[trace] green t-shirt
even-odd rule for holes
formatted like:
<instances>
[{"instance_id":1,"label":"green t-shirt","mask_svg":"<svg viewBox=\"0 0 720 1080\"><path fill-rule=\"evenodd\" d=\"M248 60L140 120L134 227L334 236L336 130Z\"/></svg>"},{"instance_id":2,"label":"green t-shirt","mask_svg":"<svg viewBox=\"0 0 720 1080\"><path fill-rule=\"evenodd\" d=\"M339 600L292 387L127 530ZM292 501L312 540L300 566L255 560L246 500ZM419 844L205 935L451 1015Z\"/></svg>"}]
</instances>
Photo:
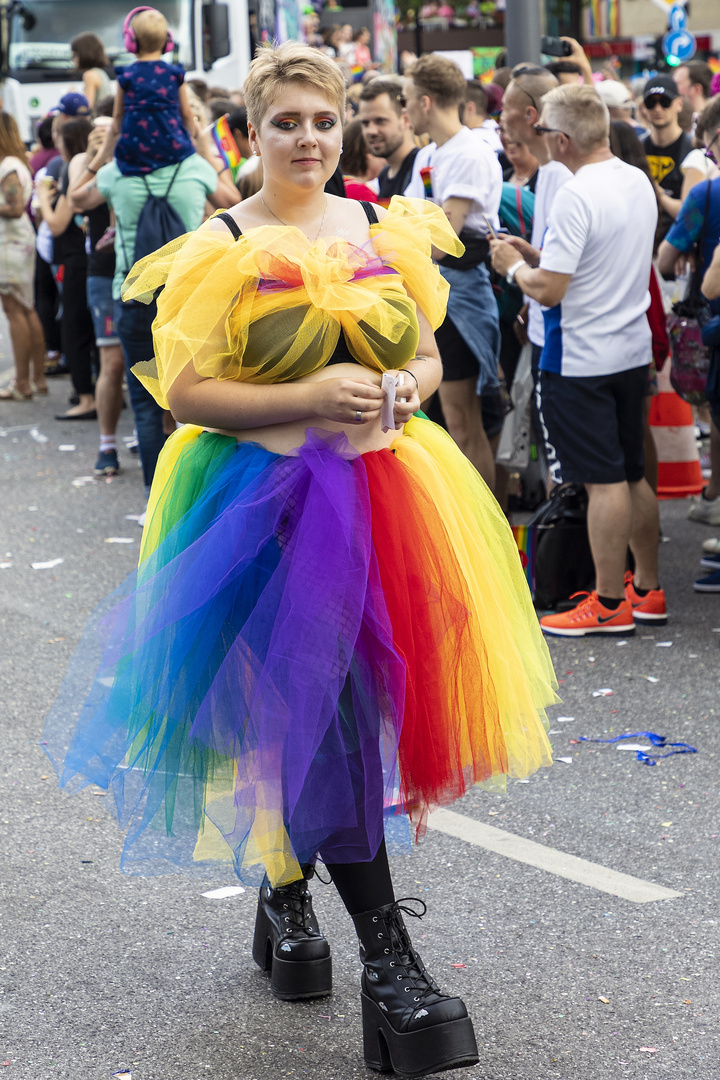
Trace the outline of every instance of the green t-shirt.
<instances>
[{"instance_id":1,"label":"green t-shirt","mask_svg":"<svg viewBox=\"0 0 720 1080\"><path fill-rule=\"evenodd\" d=\"M115 242L116 268L113 280L113 298L120 299L122 285L132 263L138 219L147 198L147 191L143 178L134 176L123 176L114 160L100 169L97 176L97 189L116 213L116 238ZM217 174L212 165L198 154L193 154L181 162L169 195L169 202L182 219L188 232L197 229L203 221L206 200L217 188ZM153 195L162 195L166 192L177 166L172 164L147 174L145 179Z\"/></svg>"}]
</instances>

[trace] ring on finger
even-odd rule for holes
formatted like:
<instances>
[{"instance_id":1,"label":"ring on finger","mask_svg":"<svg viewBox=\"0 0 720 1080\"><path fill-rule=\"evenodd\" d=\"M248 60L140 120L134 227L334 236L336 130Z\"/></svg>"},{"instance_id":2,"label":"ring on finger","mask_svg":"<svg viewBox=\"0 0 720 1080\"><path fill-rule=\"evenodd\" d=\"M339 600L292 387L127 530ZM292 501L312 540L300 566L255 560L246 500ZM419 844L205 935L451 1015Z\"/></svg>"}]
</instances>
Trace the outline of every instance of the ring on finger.
<instances>
[{"instance_id":1,"label":"ring on finger","mask_svg":"<svg viewBox=\"0 0 720 1080\"><path fill-rule=\"evenodd\" d=\"M362 417L362 413L359 409L356 411L355 418L356 422L360 422Z\"/></svg>"}]
</instances>

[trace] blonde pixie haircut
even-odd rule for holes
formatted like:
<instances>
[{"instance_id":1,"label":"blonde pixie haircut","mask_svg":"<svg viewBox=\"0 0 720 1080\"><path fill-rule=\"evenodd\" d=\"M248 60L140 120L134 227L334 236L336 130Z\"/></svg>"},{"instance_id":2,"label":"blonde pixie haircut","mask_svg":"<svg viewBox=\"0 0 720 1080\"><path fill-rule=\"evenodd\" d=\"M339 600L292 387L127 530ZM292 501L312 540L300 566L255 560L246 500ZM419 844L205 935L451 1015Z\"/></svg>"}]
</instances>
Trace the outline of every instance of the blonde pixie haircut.
<instances>
[{"instance_id":1,"label":"blonde pixie haircut","mask_svg":"<svg viewBox=\"0 0 720 1080\"><path fill-rule=\"evenodd\" d=\"M272 100L280 90L292 84L305 84L325 94L336 106L340 119L344 120L345 100L345 82L337 65L326 55L307 45L294 41L288 41L276 47L264 46L259 48L253 61L243 88L248 120L256 130Z\"/></svg>"},{"instance_id":2,"label":"blonde pixie haircut","mask_svg":"<svg viewBox=\"0 0 720 1080\"><path fill-rule=\"evenodd\" d=\"M546 126L560 130L573 139L578 149L583 153L589 153L608 143L610 119L608 108L593 87L568 84L556 87L542 98L542 114Z\"/></svg>"}]
</instances>

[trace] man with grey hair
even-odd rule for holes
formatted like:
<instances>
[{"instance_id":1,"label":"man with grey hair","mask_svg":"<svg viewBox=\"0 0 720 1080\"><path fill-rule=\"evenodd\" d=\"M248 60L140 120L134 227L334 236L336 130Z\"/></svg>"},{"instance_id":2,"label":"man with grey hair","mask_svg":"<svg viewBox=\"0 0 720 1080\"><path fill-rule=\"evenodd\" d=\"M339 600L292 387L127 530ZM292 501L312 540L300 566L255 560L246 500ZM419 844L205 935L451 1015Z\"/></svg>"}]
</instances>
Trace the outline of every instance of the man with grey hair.
<instances>
[{"instance_id":1,"label":"man with grey hair","mask_svg":"<svg viewBox=\"0 0 720 1080\"><path fill-rule=\"evenodd\" d=\"M565 165L552 159L545 139L536 132L535 126L539 121L544 96L559 85L558 79L546 69L528 64L520 64L513 69L512 76L503 96L502 107L502 120L504 129L510 138L524 144L539 163L535 189L535 198L531 238L529 243L521 237L507 237L508 241L514 245L522 258L531 266L538 266L550 211L558 192L573 176ZM539 375L539 364L545 337L544 321L541 306L533 297L528 296L527 334L532 350L532 373L536 383ZM534 410L533 422L543 458L539 418Z\"/></svg>"},{"instance_id":2,"label":"man with grey hair","mask_svg":"<svg viewBox=\"0 0 720 1080\"><path fill-rule=\"evenodd\" d=\"M640 170L613 156L609 148L609 112L592 87L562 86L545 95L538 132L545 139L552 158L565 164L573 175L553 205L538 268L527 265L513 246L501 240L493 243L493 266L543 305L546 334L540 365L538 403L553 481L585 484L589 496L588 529L596 573L596 589L570 612L544 617L540 624L547 634L575 637L590 634L634 634L635 623L659 624L666 621L665 598L657 579L659 522L656 498L644 477L643 410L651 351L651 337L647 314L657 204L651 183ZM635 578L624 579L628 543L634 552Z\"/></svg>"}]
</instances>

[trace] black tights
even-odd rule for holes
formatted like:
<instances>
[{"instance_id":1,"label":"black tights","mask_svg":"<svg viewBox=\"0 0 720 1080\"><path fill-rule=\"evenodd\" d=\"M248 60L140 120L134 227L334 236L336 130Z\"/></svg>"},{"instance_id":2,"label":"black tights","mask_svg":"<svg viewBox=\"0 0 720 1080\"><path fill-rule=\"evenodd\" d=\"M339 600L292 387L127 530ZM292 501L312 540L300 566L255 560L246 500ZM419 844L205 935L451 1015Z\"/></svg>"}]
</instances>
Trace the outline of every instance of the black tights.
<instances>
[{"instance_id":1,"label":"black tights","mask_svg":"<svg viewBox=\"0 0 720 1080\"><path fill-rule=\"evenodd\" d=\"M370 910L393 903L395 899L385 842L384 838L373 861L343 864L325 864L348 912L351 917Z\"/></svg>"}]
</instances>

